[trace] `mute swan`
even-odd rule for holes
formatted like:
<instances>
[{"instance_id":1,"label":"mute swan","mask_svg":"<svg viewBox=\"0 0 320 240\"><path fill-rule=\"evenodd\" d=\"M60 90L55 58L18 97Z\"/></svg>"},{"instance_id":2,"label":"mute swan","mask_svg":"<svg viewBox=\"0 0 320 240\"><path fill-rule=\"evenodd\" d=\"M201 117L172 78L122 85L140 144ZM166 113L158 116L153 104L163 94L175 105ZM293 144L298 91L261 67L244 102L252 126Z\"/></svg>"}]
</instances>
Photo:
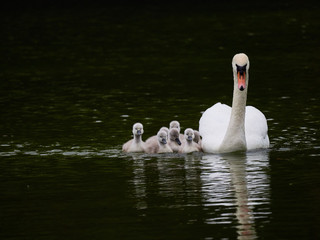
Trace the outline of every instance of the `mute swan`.
<instances>
[{"instance_id":1,"label":"mute swan","mask_svg":"<svg viewBox=\"0 0 320 240\"><path fill-rule=\"evenodd\" d=\"M183 146L180 151L180 153L189 153L197 151L200 151L200 147L197 143L193 141L195 136L194 133L193 129L189 128L187 128L184 132L184 136L186 141L184 142Z\"/></svg>"},{"instance_id":2,"label":"mute swan","mask_svg":"<svg viewBox=\"0 0 320 240\"><path fill-rule=\"evenodd\" d=\"M203 114L199 122L199 131L202 137L202 148L204 152L215 153L229 152L245 150L249 150L269 147L268 127L266 119L263 113L256 108L251 106L246 106L249 75L249 60L246 54L241 53L235 55L233 58L232 63L234 82L234 86L232 108L224 104L218 103L207 109Z\"/></svg>"},{"instance_id":3,"label":"mute swan","mask_svg":"<svg viewBox=\"0 0 320 240\"><path fill-rule=\"evenodd\" d=\"M173 151L174 152L178 152L180 148L181 144L180 137L179 139L180 135L180 134L178 130L179 129L173 128L171 130L170 128L169 134L169 138L168 143L171 148Z\"/></svg>"},{"instance_id":4,"label":"mute swan","mask_svg":"<svg viewBox=\"0 0 320 240\"><path fill-rule=\"evenodd\" d=\"M143 125L140 123L135 123L133 126L132 131L133 135L133 139L130 140L124 144L123 143L122 151L127 152L144 152L145 143L142 140L142 135L144 131L143 129Z\"/></svg>"},{"instance_id":5,"label":"mute swan","mask_svg":"<svg viewBox=\"0 0 320 240\"><path fill-rule=\"evenodd\" d=\"M145 151L147 153L158 153L173 152L171 148L169 147L167 143L168 139L168 135L165 130L161 130L157 133L157 137L158 141L155 145L155 143L151 142L146 146Z\"/></svg>"}]
</instances>

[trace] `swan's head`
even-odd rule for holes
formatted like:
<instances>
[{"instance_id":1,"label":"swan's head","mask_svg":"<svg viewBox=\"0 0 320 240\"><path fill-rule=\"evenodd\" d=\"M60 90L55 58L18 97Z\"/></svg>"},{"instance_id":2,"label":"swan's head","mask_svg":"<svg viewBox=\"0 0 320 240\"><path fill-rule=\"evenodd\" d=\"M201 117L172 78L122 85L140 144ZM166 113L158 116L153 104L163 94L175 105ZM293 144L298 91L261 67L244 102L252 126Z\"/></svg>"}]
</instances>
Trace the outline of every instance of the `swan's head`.
<instances>
[{"instance_id":1,"label":"swan's head","mask_svg":"<svg viewBox=\"0 0 320 240\"><path fill-rule=\"evenodd\" d=\"M177 128L174 128L170 129L169 133L169 137L171 141L175 141L178 145L181 145L181 142L179 136L180 134Z\"/></svg>"},{"instance_id":2,"label":"swan's head","mask_svg":"<svg viewBox=\"0 0 320 240\"><path fill-rule=\"evenodd\" d=\"M247 55L243 53L238 53L240 54L237 54L233 57L232 64L234 74L234 78L235 80L239 90L242 91L246 89L248 85L248 77L249 63L249 59Z\"/></svg>"},{"instance_id":3,"label":"swan's head","mask_svg":"<svg viewBox=\"0 0 320 240\"><path fill-rule=\"evenodd\" d=\"M192 141L193 140L195 135L194 136L194 132L193 129L189 128L187 128L184 132L185 139L188 141Z\"/></svg>"},{"instance_id":4,"label":"swan's head","mask_svg":"<svg viewBox=\"0 0 320 240\"><path fill-rule=\"evenodd\" d=\"M157 137L160 144L167 144L168 136L169 135L165 132L167 131L161 130L157 133Z\"/></svg>"},{"instance_id":5,"label":"swan's head","mask_svg":"<svg viewBox=\"0 0 320 240\"><path fill-rule=\"evenodd\" d=\"M169 129L176 128L177 128L180 133L180 123L177 121L171 121L169 127Z\"/></svg>"},{"instance_id":6,"label":"swan's head","mask_svg":"<svg viewBox=\"0 0 320 240\"><path fill-rule=\"evenodd\" d=\"M133 135L138 135L138 136L143 134L144 133L143 126L141 123L135 123L133 126L133 127L132 131Z\"/></svg>"}]
</instances>

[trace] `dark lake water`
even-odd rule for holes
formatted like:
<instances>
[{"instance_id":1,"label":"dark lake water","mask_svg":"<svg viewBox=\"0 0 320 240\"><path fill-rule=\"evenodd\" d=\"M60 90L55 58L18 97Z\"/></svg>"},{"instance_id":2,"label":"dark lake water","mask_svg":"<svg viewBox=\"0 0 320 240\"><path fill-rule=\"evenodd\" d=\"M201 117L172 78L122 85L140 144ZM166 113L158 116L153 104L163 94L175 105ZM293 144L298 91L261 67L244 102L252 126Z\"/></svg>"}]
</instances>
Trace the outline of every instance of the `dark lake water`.
<instances>
[{"instance_id":1,"label":"dark lake water","mask_svg":"<svg viewBox=\"0 0 320 240\"><path fill-rule=\"evenodd\" d=\"M0 132L0 239L287 239L320 239L320 133L320 44L320 31L319 6L315 4L287 2L257 4L246 2L231 1L217 4L136 4L85 5L47 6L1 9ZM230 105L232 100L232 78L231 59L237 52L244 52L250 57L250 84L247 104L259 108L267 117L271 145L269 149L244 153L222 154L126 154L121 152L121 145L130 138L132 125L138 121L144 124L143 140L155 134L160 127L169 125L170 120L178 120L183 130L189 127L196 129L202 112L219 101Z\"/></svg>"}]
</instances>

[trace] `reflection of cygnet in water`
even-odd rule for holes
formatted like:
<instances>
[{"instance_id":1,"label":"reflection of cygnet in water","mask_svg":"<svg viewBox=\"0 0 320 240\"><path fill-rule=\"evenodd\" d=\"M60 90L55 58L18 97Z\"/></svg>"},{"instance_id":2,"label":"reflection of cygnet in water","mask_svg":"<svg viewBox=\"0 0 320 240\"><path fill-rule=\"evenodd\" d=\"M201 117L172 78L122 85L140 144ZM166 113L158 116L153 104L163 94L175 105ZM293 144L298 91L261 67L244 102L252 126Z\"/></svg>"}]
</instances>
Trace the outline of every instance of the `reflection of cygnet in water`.
<instances>
[{"instance_id":1,"label":"reflection of cygnet in water","mask_svg":"<svg viewBox=\"0 0 320 240\"><path fill-rule=\"evenodd\" d=\"M133 139L130 140L123 144L122 150L125 152L144 152L145 143L142 140L143 129L143 125L140 123L135 123L133 126L132 132L133 134Z\"/></svg>"},{"instance_id":2,"label":"reflection of cygnet in water","mask_svg":"<svg viewBox=\"0 0 320 240\"><path fill-rule=\"evenodd\" d=\"M169 135L168 143L169 145L173 151L174 152L179 152L179 151L181 147L180 134L177 128L172 128L171 130L170 128Z\"/></svg>"},{"instance_id":3,"label":"reflection of cygnet in water","mask_svg":"<svg viewBox=\"0 0 320 240\"><path fill-rule=\"evenodd\" d=\"M167 143L168 139L168 135L165 130L160 130L157 135L157 139L158 141L157 143L151 142L146 146L145 151L147 153L160 153L173 152L172 150Z\"/></svg>"},{"instance_id":4,"label":"reflection of cygnet in water","mask_svg":"<svg viewBox=\"0 0 320 240\"><path fill-rule=\"evenodd\" d=\"M195 135L193 129L189 128L187 128L184 133L185 139L182 149L181 148L180 153L189 153L197 151L200 151L201 148L200 147L197 143L193 141Z\"/></svg>"}]
</instances>

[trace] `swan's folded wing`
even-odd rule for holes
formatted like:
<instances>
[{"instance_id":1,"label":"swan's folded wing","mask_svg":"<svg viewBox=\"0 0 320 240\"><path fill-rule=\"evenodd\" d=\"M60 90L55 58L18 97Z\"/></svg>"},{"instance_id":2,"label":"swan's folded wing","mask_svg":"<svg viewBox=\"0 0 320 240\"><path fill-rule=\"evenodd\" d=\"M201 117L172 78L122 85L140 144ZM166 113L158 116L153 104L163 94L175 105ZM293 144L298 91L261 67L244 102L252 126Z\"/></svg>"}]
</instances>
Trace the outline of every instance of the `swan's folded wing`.
<instances>
[{"instance_id":1,"label":"swan's folded wing","mask_svg":"<svg viewBox=\"0 0 320 240\"><path fill-rule=\"evenodd\" d=\"M247 148L248 150L253 149L264 148L268 148L269 146L268 129L267 121L264 115L261 111L256 108L252 106L248 106L246 107L245 128L246 140L247 144Z\"/></svg>"},{"instance_id":2,"label":"swan's folded wing","mask_svg":"<svg viewBox=\"0 0 320 240\"><path fill-rule=\"evenodd\" d=\"M199 124L199 131L202 138L202 146L208 151L216 151L219 147L224 137L229 123L231 112L231 108L225 104L217 103L205 111L200 119Z\"/></svg>"},{"instance_id":3,"label":"swan's folded wing","mask_svg":"<svg viewBox=\"0 0 320 240\"><path fill-rule=\"evenodd\" d=\"M218 103L216 103L216 104L209 108L205 111L200 119L199 124L199 131L201 136L204 137L210 135L219 135L223 134L224 137L224 135L228 126L230 118L231 111L230 107L224 104Z\"/></svg>"}]
</instances>

